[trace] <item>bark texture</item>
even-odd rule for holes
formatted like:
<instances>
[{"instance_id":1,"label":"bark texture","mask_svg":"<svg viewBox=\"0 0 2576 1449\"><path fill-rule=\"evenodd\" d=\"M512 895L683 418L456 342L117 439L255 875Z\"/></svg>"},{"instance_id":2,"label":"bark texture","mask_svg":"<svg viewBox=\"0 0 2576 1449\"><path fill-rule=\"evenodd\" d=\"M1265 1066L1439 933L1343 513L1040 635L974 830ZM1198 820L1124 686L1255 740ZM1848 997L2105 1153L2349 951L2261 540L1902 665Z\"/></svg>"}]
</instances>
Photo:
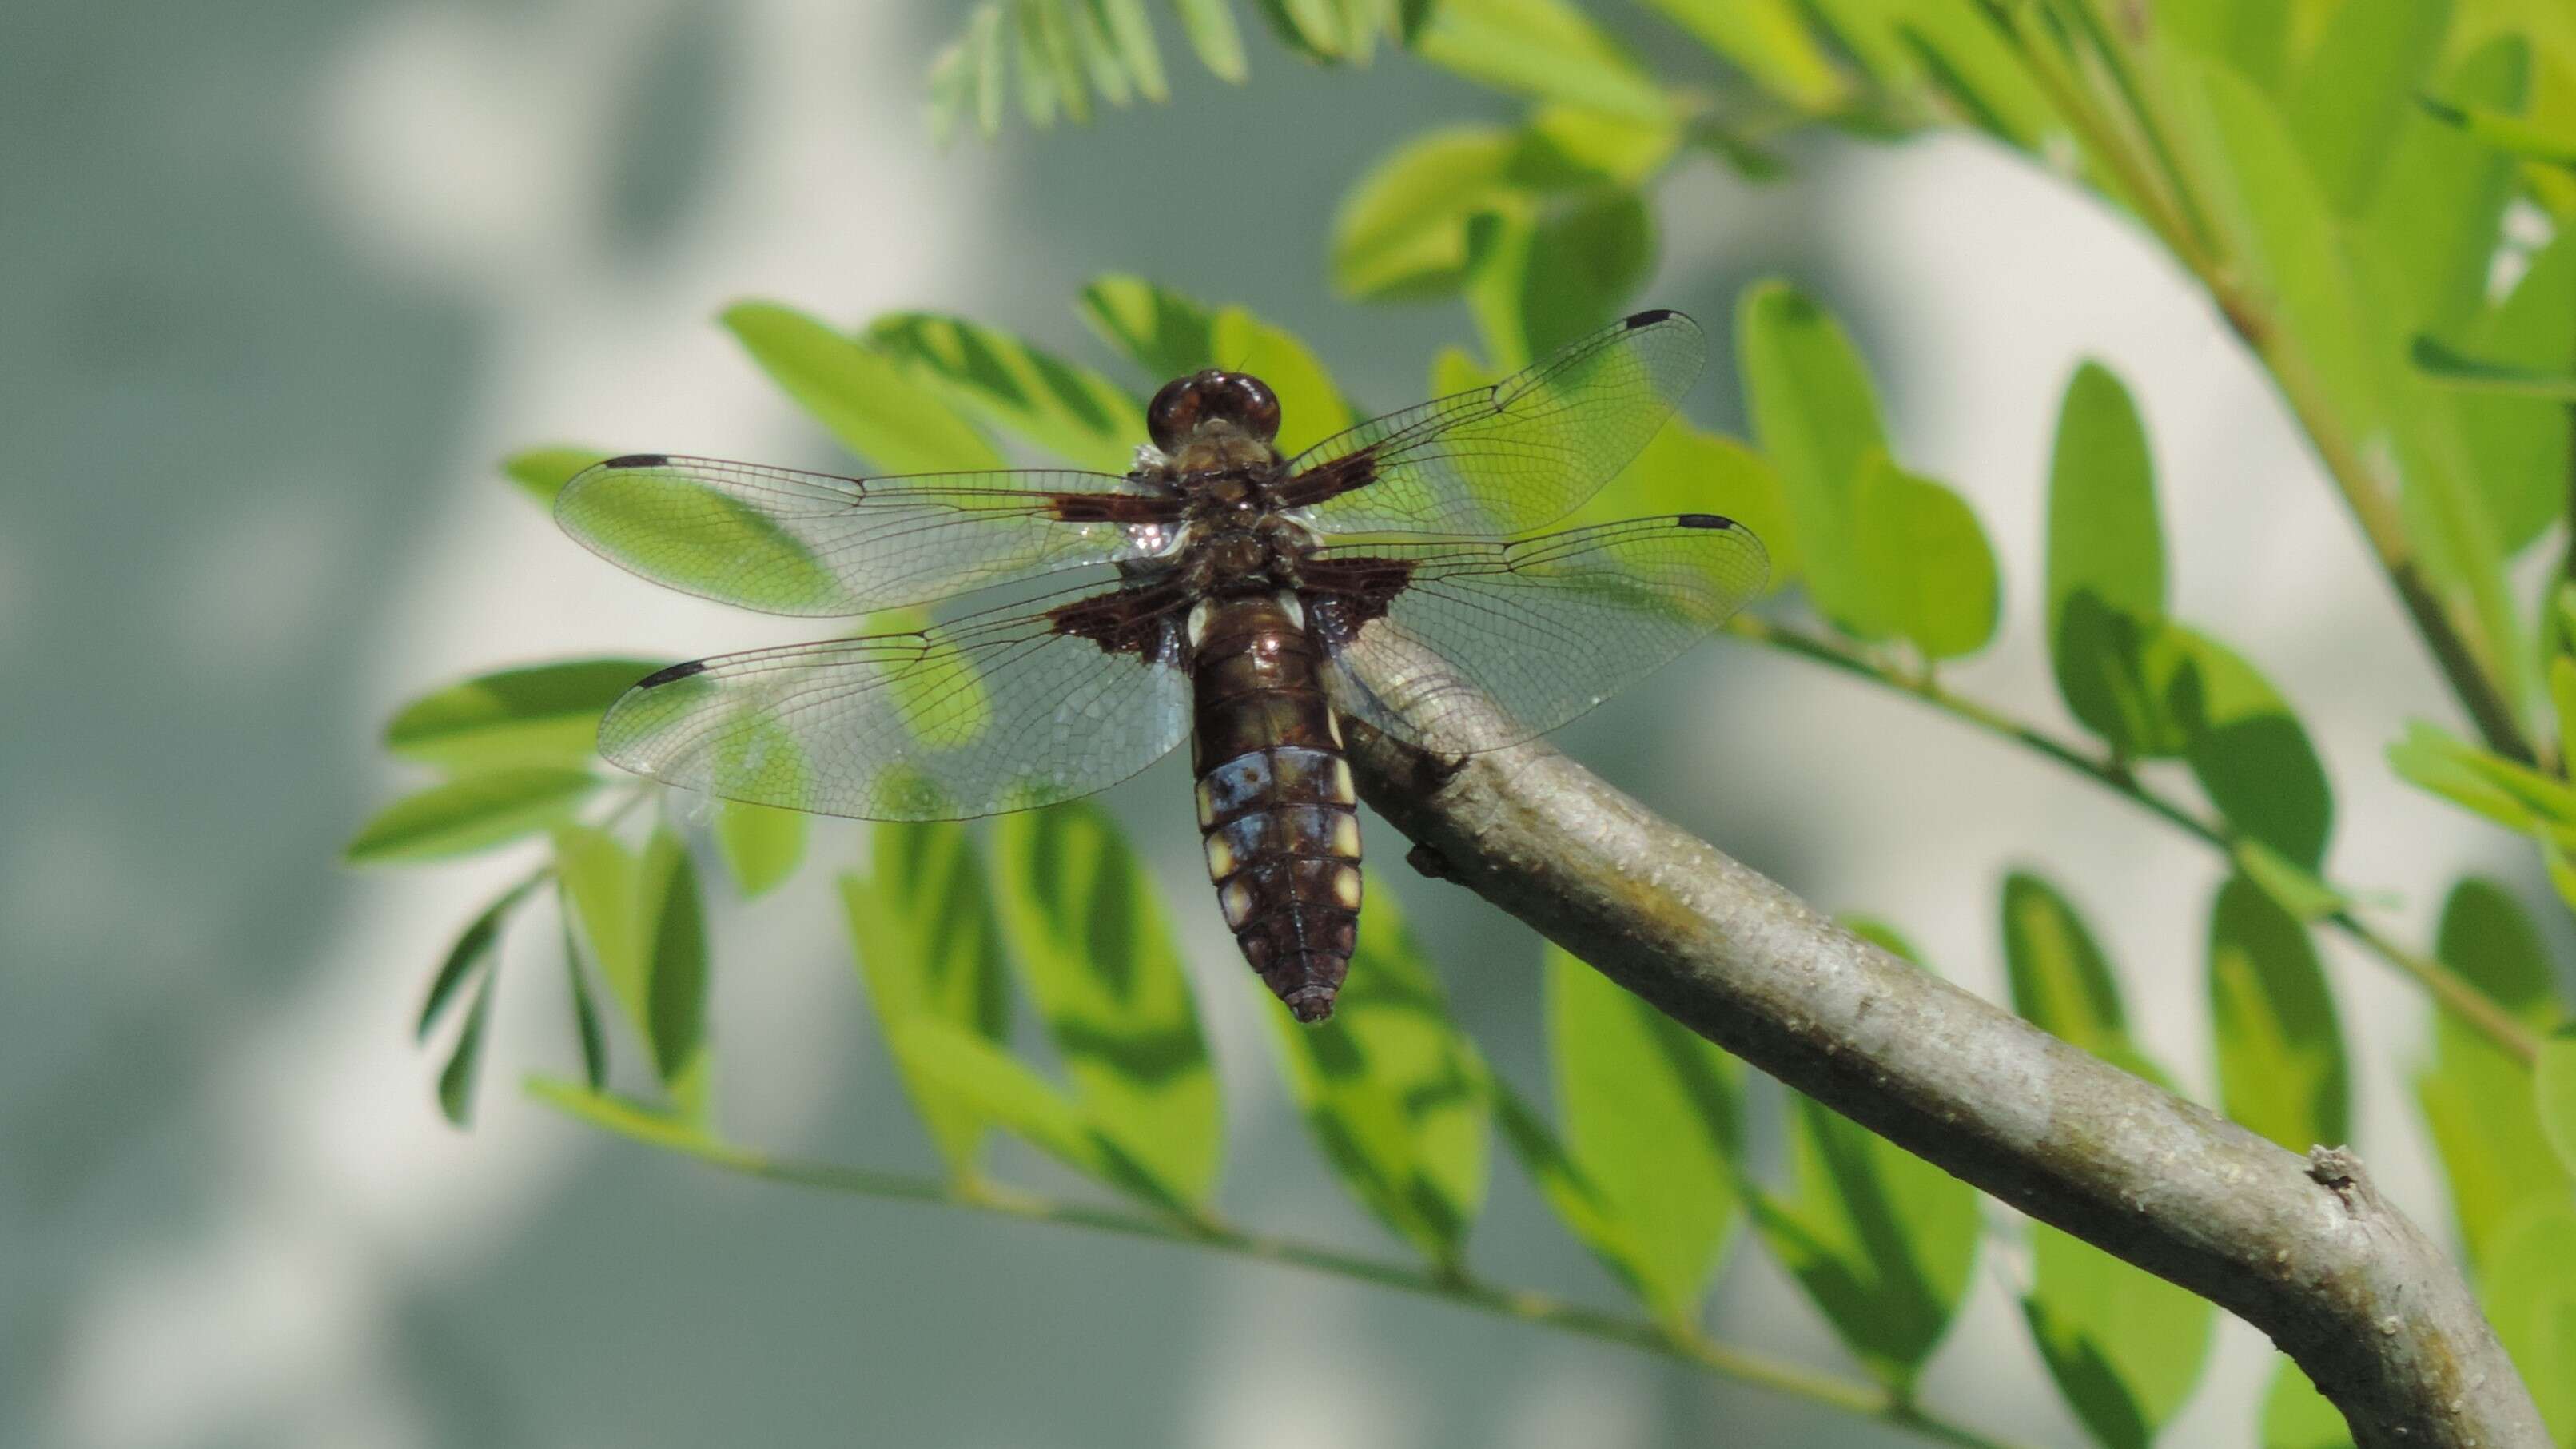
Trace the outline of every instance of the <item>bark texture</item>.
<instances>
[{"instance_id":1,"label":"bark texture","mask_svg":"<svg viewBox=\"0 0 2576 1449\"><path fill-rule=\"evenodd\" d=\"M1704 1037L2006 1203L2217 1303L2271 1335L2343 1412L2364 1449L2548 1449L2533 1401L2448 1256L2376 1193L2347 1151L2321 1148L2303 1159L2199 1106L2183 1101L1852 935L1769 880L1658 817L1542 743L1445 761L1360 726L1349 740L1363 798L1416 843L1415 863L1492 901Z\"/></svg>"}]
</instances>

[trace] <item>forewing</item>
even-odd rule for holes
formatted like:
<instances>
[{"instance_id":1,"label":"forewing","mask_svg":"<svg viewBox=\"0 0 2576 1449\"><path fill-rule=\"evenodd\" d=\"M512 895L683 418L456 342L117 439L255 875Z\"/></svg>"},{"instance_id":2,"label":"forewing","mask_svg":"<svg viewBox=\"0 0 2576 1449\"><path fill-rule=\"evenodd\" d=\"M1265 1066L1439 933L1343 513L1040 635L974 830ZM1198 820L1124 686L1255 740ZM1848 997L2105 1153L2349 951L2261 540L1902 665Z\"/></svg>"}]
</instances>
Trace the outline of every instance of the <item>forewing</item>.
<instances>
[{"instance_id":1,"label":"forewing","mask_svg":"<svg viewBox=\"0 0 2576 1449\"><path fill-rule=\"evenodd\" d=\"M650 580L719 601L778 614L839 617L944 598L1011 579L1146 556L1167 544L1178 501L1110 475L1066 470L972 472L857 479L713 459L632 454L596 465L571 479L557 499L556 516L566 532L598 554Z\"/></svg>"},{"instance_id":2,"label":"forewing","mask_svg":"<svg viewBox=\"0 0 2576 1449\"><path fill-rule=\"evenodd\" d=\"M1643 312L1572 344L1488 388L1453 395L1368 421L1316 445L1293 460L1281 494L1288 507L1309 507L1314 525L1323 533L1505 538L1547 526L1572 512L1630 462L1663 423L1701 369L1706 345L1699 327L1681 312Z\"/></svg>"},{"instance_id":3,"label":"forewing","mask_svg":"<svg viewBox=\"0 0 2576 1449\"><path fill-rule=\"evenodd\" d=\"M1185 738L1189 725L1187 677L1178 666L1183 610L1177 597L1134 592L1069 596L1055 610L968 619L930 629L743 652L674 667L641 682L618 700L601 723L600 750L611 762L666 783L726 798L807 811L882 820L960 819L1045 805L1098 791L1143 769ZM1065 633L1068 619L1089 634Z\"/></svg>"},{"instance_id":4,"label":"forewing","mask_svg":"<svg viewBox=\"0 0 2576 1449\"><path fill-rule=\"evenodd\" d=\"M1764 548L1744 527L1714 515L1696 514L1629 520L1508 543L1357 544L1320 550L1307 561L1305 605L1335 660L1327 679L1337 709L1434 753L1459 756L1513 745L1563 725L1711 633L1761 589L1769 569Z\"/></svg>"}]
</instances>

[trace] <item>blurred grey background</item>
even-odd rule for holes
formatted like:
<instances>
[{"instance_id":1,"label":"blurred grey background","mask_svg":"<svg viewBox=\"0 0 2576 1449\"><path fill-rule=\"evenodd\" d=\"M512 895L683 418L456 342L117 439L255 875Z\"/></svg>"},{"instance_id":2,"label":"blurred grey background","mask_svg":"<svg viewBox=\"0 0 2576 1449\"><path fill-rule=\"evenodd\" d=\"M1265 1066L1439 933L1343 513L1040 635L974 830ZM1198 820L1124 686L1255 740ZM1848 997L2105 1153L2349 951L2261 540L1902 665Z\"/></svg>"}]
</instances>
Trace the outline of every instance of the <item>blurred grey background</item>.
<instances>
[{"instance_id":1,"label":"blurred grey background","mask_svg":"<svg viewBox=\"0 0 2576 1449\"><path fill-rule=\"evenodd\" d=\"M1435 347L1468 338L1459 308L1356 309L1328 295L1323 242L1337 197L1370 159L1430 122L1508 117L1509 103L1389 54L1362 73L1316 71L1255 36L1253 81L1238 93L1176 62L1174 104L934 155L917 77L956 17L932 0L589 0L97 5L19 0L0 19L0 399L13 463L0 489L0 1443L4 1445L845 1444L945 1446L1866 1445L1910 1440L1628 1352L1367 1289L1160 1247L742 1183L570 1127L507 1089L521 1072L568 1065L547 910L514 935L480 1122L469 1135L442 1124L407 1020L436 954L519 860L360 876L335 865L337 845L406 780L373 747L390 707L435 682L501 664L620 649L675 658L780 636L775 625L650 589L579 552L494 473L505 451L559 439L822 464L833 456L711 323L730 299L771 296L850 324L893 306L960 310L1101 363L1068 306L1087 275L1129 269L1299 330L1371 406L1414 401ZM2417 940L2450 870L2506 856L2390 782L2377 754L2404 711L2444 715L2427 670L2269 393L2191 291L2137 236L2030 169L1957 139L1885 148L1813 139L1789 181L1753 189L1703 160L1668 192L1656 303L1692 310L1722 336L1744 280L1786 271L1841 309L1879 369L1904 456L1974 498L2007 564L2007 629L1956 682L2056 721L2032 598L2049 421L2077 358L2110 360L2139 392L2162 466L2181 612L2246 648L2304 709L2339 787L2337 872L2404 893ZM1820 903L1894 919L1953 977L1998 992L1994 891L2007 864L2041 865L2095 914L2154 1049L2205 1089L2200 941L2214 861L2065 775L1848 681L1732 645L1710 647L1567 732L1579 757ZM743 1140L893 1167L929 1166L864 1020L829 878L859 837L832 829L797 883L755 912L720 911L716 1029L725 1120ZM1336 1191L1280 1098L1256 999L1204 893L1181 769L1169 762L1109 797L1158 863L1218 1038L1231 1127L1226 1205L1252 1223L1395 1253ZM1543 1092L1535 942L1488 908L1406 872L1383 825L1370 844L1431 945L1462 1016L1516 1082ZM2034 1444L2078 1443L2017 1325L2013 1236L2001 1211L1969 1311L1929 1377L1930 1402ZM2410 1211L2440 1216L2399 1070L2420 1052L2418 1004L2363 961L2333 959L2364 1062L2361 1145ZM1503 1165L1473 1255L1492 1276L1610 1303L1612 1289ZM1728 1338L1850 1372L1824 1327L1741 1241L1712 1314ZM2240 1444L2270 1351L2232 1322L2170 1444ZM1734 374L1721 360L1691 402L1702 423L1741 426Z\"/></svg>"}]
</instances>

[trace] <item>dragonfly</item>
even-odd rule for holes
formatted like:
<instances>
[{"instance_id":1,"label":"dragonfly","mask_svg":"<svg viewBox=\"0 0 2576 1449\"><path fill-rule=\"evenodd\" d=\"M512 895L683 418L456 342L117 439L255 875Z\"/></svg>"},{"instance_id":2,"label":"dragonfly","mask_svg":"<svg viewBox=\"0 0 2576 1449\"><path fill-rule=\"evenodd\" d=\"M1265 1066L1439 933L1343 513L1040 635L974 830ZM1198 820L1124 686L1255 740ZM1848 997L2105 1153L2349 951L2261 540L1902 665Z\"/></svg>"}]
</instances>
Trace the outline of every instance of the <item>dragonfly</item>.
<instances>
[{"instance_id":1,"label":"dragonfly","mask_svg":"<svg viewBox=\"0 0 2576 1449\"><path fill-rule=\"evenodd\" d=\"M1034 469L849 478L698 457L631 453L587 468L559 493L557 521L576 541L643 578L730 604L788 616L853 617L1017 584L1025 597L928 626L721 655L668 667L636 683L603 716L598 745L610 762L660 782L730 800L879 821L955 820L1041 807L1107 789L1189 741L1207 872L1246 962L1300 1022L1325 1020L1350 970L1362 897L1358 800L1341 725L1351 719L1445 760L1510 747L1563 725L1712 632L1765 585L1768 557L1751 531L1719 513L1665 514L1550 532L1638 456L1700 371L1706 342L1684 313L1658 309L1626 317L1497 382L1371 419L1286 457L1277 394L1253 374L1214 367L1168 382L1145 410L1148 436L1128 473Z\"/></svg>"}]
</instances>

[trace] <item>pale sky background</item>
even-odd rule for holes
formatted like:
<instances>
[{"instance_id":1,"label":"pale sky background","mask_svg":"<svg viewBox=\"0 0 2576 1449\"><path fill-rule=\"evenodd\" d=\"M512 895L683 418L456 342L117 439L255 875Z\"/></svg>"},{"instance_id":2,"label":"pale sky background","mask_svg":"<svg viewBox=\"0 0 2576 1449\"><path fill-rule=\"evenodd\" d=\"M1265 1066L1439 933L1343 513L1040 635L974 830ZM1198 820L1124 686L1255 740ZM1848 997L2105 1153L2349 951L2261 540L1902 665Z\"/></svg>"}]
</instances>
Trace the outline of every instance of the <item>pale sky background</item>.
<instances>
[{"instance_id":1,"label":"pale sky background","mask_svg":"<svg viewBox=\"0 0 2576 1449\"><path fill-rule=\"evenodd\" d=\"M1460 308L1357 308L1330 297L1321 260L1331 207L1368 160L1429 122L1509 116L1507 102L1391 55L1361 74L1311 70L1256 36L1253 83L1238 93L1190 72L1167 28L1178 98L1094 127L931 151L917 81L951 10L939 4L239 0L224 6L15 5L0 30L0 383L17 463L0 496L0 1263L0 1443L72 1446L831 1443L938 1446L1873 1445L1916 1441L1627 1352L1349 1285L1157 1247L743 1183L566 1125L507 1088L569 1059L547 908L513 935L479 1124L462 1135L440 1121L408 1020L437 954L523 858L360 876L334 864L341 839L410 780L373 749L394 704L461 673L581 653L701 654L798 632L656 590L581 553L494 474L500 454L557 438L821 465L835 456L712 324L729 300L771 296L852 324L895 306L961 310L1105 365L1068 307L1083 277L1130 269L1297 329L1373 404L1413 402L1435 348L1468 337ZM1789 181L1754 189L1703 161L1664 194L1665 260L1642 303L1689 309L1722 338L1748 279L1786 272L1843 312L1882 381L1902 459L1963 489L1993 533L2008 580L2003 636L1955 684L2060 725L2036 604L2040 505L2056 398L2081 357L2109 361L2139 396L2159 463L2179 613L2246 651L2303 710L2337 787L2336 873L2405 896L2401 933L2418 942L2458 870L2526 871L2519 851L2394 785L2379 755L2406 715L2450 715L2357 538L2256 372L2181 277L2132 231L2024 164L1960 138L1881 148L1817 138ZM2196 1091L2212 1088L2201 949L2215 859L2071 776L1853 682L1733 644L1708 646L1565 734L1577 757L1820 904L1894 920L1954 979L2001 996L1995 891L2006 867L2038 864L2087 908L2121 970L2142 1039ZM830 828L798 881L753 912L719 909L716 1030L727 1124L744 1141L906 1169L929 1166L861 1012L829 877L858 832ZM1156 863L1210 1015L1230 1114L1226 1206L1254 1224L1396 1253L1341 1197L1281 1099L1257 999L1201 882L1183 768L1168 762L1108 797ZM1535 942L1487 907L1403 870L1394 833L1374 822L1369 846L1422 928L1464 1021L1524 1088L1543 1090ZM2010 1216L1999 1211L1970 1308L1929 1375L1929 1402L1982 1428L2046 1445L2080 1443L2019 1326ZM2402 1074L2423 1051L2417 997L2329 942L2361 1068L2359 1147L2404 1208L2447 1229ZM1499 1151L1475 1260L1494 1277L1615 1302ZM1779 1273L1739 1239L1711 1318L1729 1340L1856 1373ZM2273 1356L2232 1321L2171 1444L2241 1444ZM1741 429L1737 379L1721 357L1689 404L1701 422Z\"/></svg>"}]
</instances>

